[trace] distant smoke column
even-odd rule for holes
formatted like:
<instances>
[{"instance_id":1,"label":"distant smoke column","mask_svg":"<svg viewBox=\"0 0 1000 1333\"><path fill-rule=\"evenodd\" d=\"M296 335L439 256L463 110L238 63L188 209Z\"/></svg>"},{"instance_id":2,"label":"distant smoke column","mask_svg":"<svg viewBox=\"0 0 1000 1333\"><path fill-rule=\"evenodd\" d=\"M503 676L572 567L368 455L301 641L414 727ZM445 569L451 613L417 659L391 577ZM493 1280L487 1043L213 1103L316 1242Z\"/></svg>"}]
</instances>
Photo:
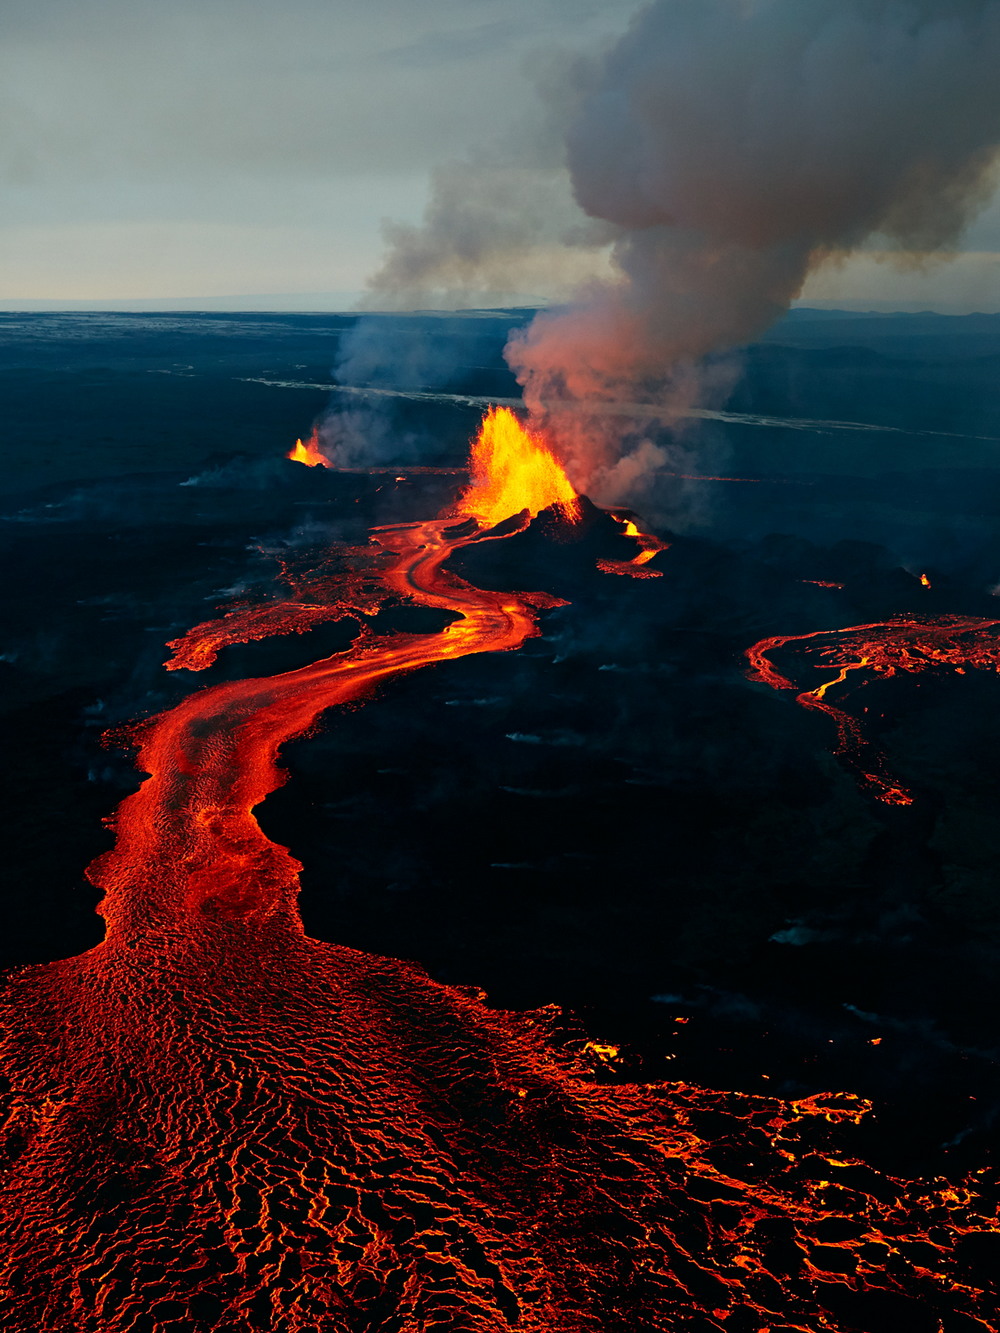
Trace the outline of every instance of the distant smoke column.
<instances>
[{"instance_id":1,"label":"distant smoke column","mask_svg":"<svg viewBox=\"0 0 1000 1333\"><path fill-rule=\"evenodd\" d=\"M542 313L508 344L507 354L534 414L545 420L569 464L574 481L605 500L613 498L659 457L648 443L631 455L606 420L568 409L581 400L644 400L662 404L665 416L695 399L703 383L696 364L709 353L742 344L785 311L812 268L878 235L916 259L947 247L992 193L1000 124L1000 3L996 0L655 0L591 76L567 136L568 159L576 198L586 212L617 229L613 255L618 277L595 285L570 309Z\"/></svg>"}]
</instances>

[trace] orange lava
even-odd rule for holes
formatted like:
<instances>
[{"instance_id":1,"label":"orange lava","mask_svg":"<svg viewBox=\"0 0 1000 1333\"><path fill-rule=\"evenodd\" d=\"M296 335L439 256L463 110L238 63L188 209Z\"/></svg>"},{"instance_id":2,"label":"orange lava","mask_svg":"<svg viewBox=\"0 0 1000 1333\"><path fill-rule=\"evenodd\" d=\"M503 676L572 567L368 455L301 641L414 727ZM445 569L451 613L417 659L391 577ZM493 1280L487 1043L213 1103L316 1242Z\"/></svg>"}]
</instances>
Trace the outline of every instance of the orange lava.
<instances>
[{"instance_id":1,"label":"orange lava","mask_svg":"<svg viewBox=\"0 0 1000 1333\"><path fill-rule=\"evenodd\" d=\"M864 785L883 803L903 805L912 804L912 795L886 772L885 759L868 743L858 720L829 701L828 694L845 686L857 687L878 679L890 679L900 673L914 674L936 669L950 669L962 674L969 668L1000 672L1000 620L986 620L972 617L946 616L938 618L900 617L884 622L763 639L745 653L750 665L749 678L780 690L800 688L773 665L773 655L791 647L798 652L807 667L835 673L827 680L797 694L797 703L826 713L836 723L838 735L837 750L858 773Z\"/></svg>"},{"instance_id":2,"label":"orange lava","mask_svg":"<svg viewBox=\"0 0 1000 1333\"><path fill-rule=\"evenodd\" d=\"M309 439L304 443L301 439L297 439L294 448L286 455L289 460L299 462L311 467L319 466L330 467L330 462L321 451L319 447L318 432L315 427Z\"/></svg>"},{"instance_id":3,"label":"orange lava","mask_svg":"<svg viewBox=\"0 0 1000 1333\"><path fill-rule=\"evenodd\" d=\"M419 967L307 939L297 911L297 861L262 833L253 812L283 780L278 750L335 706L355 701L391 676L471 654L515 649L537 632L537 615L554 597L478 590L444 568L452 553L490 535L493 508L474 520L441 519L377 529L347 600L372 595L451 611L457 618L440 633L358 638L352 648L283 675L211 685L134 729L143 784L117 808L114 845L88 872L104 891L105 943L81 956L17 971L6 988L0 1060L7 1081L0 1189L0 1327L7 1333L655 1333L763 1333L780 1329L843 1333L907 1327L913 1313L992 1333L995 1302L957 1244L998 1225L971 1186L881 1177L839 1141L867 1111L856 1096L824 1094L789 1102L674 1084L613 1086L618 1047L596 1040L576 1052L554 1044L552 1012L508 1013L489 1008L478 993L434 983ZM256 633L263 623L244 607L202 639L209 648ZM265 623L292 625L304 607L291 600Z\"/></svg>"},{"instance_id":4,"label":"orange lava","mask_svg":"<svg viewBox=\"0 0 1000 1333\"><path fill-rule=\"evenodd\" d=\"M471 484L458 499L457 513L474 518L484 527L491 528L525 510L532 518L546 508L557 506L568 520L577 517L577 495L561 465L541 436L524 428L509 408L492 408L483 420L478 437L473 443L470 464Z\"/></svg>"},{"instance_id":5,"label":"orange lava","mask_svg":"<svg viewBox=\"0 0 1000 1333\"><path fill-rule=\"evenodd\" d=\"M602 558L596 562L597 568L603 572L643 579L647 578L662 577L662 571L642 568L659 552L669 549L670 544L640 529L629 511L621 510L610 510L611 516L624 527L625 535L635 540L639 548L638 554L629 561Z\"/></svg>"},{"instance_id":6,"label":"orange lava","mask_svg":"<svg viewBox=\"0 0 1000 1333\"><path fill-rule=\"evenodd\" d=\"M449 555L479 534L472 524L438 520L377 530L375 541L397 558L382 574L385 591L462 616L438 635L402 634L369 642L363 635L352 650L276 677L227 683L194 694L171 711L136 729L139 769L151 775L116 811L117 846L90 868L90 877L106 894L101 907L112 941L124 911L128 922L137 905L146 923L155 914L164 922L195 912L242 918L294 914L299 864L264 836L251 812L283 779L274 761L281 744L308 730L323 711L361 696L386 676L478 652L514 649L537 632L535 608L561 604L547 595L480 593L440 568ZM285 603L282 630L291 630L300 616L312 627L314 607ZM236 613L229 635L217 632L210 646L245 638L247 613ZM150 864L163 867L154 898L148 886L138 904L134 874L146 881ZM183 663L198 670L204 659L196 652L186 656Z\"/></svg>"}]
</instances>

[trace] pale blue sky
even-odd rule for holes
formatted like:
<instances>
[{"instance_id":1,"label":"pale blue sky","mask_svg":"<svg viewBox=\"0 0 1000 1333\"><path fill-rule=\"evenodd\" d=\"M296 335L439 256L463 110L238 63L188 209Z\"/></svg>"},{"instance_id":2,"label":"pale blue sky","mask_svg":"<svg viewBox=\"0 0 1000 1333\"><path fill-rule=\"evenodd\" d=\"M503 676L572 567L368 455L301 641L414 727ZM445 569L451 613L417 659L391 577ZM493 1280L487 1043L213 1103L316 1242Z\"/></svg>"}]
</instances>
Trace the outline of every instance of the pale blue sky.
<instances>
[{"instance_id":1,"label":"pale blue sky","mask_svg":"<svg viewBox=\"0 0 1000 1333\"><path fill-rule=\"evenodd\" d=\"M625 27L636 0L168 0L5 0L0 76L3 135L0 144L0 303L218 298L281 293L295 306L325 292L335 304L348 302L380 260L382 219L419 220L431 169L506 136L529 136L547 63L561 51L594 49ZM885 296L895 303L1000 309L1000 215L995 206L968 237L968 249L985 253L921 279L869 264L820 281L820 299Z\"/></svg>"},{"instance_id":2,"label":"pale blue sky","mask_svg":"<svg viewBox=\"0 0 1000 1333\"><path fill-rule=\"evenodd\" d=\"M531 69L559 48L588 48L625 25L633 0L235 0L5 0L0 72L2 208L0 216L0 296L58 299L353 291L381 255L381 218L417 219L424 204L429 170L507 131L534 98Z\"/></svg>"}]
</instances>

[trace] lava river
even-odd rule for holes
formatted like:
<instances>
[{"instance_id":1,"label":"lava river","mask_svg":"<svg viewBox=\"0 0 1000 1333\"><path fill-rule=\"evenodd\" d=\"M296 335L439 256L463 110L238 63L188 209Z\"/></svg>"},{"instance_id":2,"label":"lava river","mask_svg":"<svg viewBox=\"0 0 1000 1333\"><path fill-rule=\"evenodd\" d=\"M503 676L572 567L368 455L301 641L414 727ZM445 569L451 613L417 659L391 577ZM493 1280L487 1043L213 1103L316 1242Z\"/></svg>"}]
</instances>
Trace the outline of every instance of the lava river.
<instances>
[{"instance_id":1,"label":"lava river","mask_svg":"<svg viewBox=\"0 0 1000 1333\"><path fill-rule=\"evenodd\" d=\"M669 1084L612 1087L551 1038L552 1014L494 1011L474 992L437 985L416 966L318 942L304 936L296 906L298 862L261 832L252 812L281 782L280 745L390 676L468 654L515 649L534 633L551 596L480 591L446 570L447 557L467 542L499 539L554 503L573 521L574 493L552 456L506 412L486 421L473 461L473 483L450 517L375 531L370 564L350 595L410 600L457 617L441 633L359 637L351 649L284 675L209 686L135 729L139 769L149 776L115 814L116 845L90 868L107 924L106 942L83 956L20 970L7 980L2 1061L8 1084L3 1153L0 1325L6 1333L498 1333L645 1333L649 1331L994 1330L986 1275L968 1264L969 1239L996 1228L973 1187L939 1180L908 1183L880 1175L850 1154L850 1131L866 1107L847 1093L793 1103ZM234 612L179 639L173 666L206 666L222 644L310 626L348 605L298 602Z\"/></svg>"}]
</instances>

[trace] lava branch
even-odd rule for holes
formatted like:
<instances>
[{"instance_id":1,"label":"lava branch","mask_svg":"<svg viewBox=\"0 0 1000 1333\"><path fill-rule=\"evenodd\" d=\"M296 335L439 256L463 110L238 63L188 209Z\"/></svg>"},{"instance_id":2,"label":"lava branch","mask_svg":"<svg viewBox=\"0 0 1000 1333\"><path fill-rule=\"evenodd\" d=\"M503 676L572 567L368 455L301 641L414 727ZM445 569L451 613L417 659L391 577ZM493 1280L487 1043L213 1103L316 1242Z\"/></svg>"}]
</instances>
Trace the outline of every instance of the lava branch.
<instances>
[{"instance_id":1,"label":"lava branch","mask_svg":"<svg viewBox=\"0 0 1000 1333\"><path fill-rule=\"evenodd\" d=\"M901 673L916 674L932 670L950 669L961 675L969 668L1000 671L1000 639L996 634L1000 621L960 616L904 617L834 630L821 630L799 635L776 636L759 641L745 652L750 667L748 678L777 690L798 690L798 686L774 666L773 654L796 647L808 666L836 672L830 679L796 695L798 705L826 713L838 727L836 751L858 774L863 785L885 804L911 805L914 797L888 774L885 757L868 741L858 720L828 700L828 693L850 683L861 686L877 679L890 679Z\"/></svg>"},{"instance_id":2,"label":"lava branch","mask_svg":"<svg viewBox=\"0 0 1000 1333\"><path fill-rule=\"evenodd\" d=\"M451 517L375 531L381 592L458 615L440 634L360 638L347 651L286 674L207 687L137 729L138 763L150 776L118 809L116 847L90 867L108 924L106 942L82 956L22 970L10 979L0 1037L0 1064L9 1084L0 1195L0 1323L6 1333L372 1333L456 1329L469 1333L745 1333L779 1327L857 1333L875 1304L904 1327L918 1297L922 1313L965 1312L963 1326L995 1333L989 1297L956 1259L958 1239L997 1227L972 1188L883 1178L828 1142L868 1110L857 1096L824 1094L792 1102L671 1085L617 1088L594 1080L592 1066L614 1048L593 1043L577 1057L552 1045L547 1014L493 1011L476 995L434 983L419 967L306 939L294 902L298 862L261 833L252 811L282 780L278 749L333 706L358 697L387 676L477 652L513 650L537 631L537 610L556 598L478 590L443 567L463 544L501 536L484 526L555 505L570 518L576 505L562 485L524 488L525 439L513 438L518 465L505 466L509 424L492 419L481 434L485 460ZM218 647L297 620L294 602L261 621L246 607L177 645L185 664L201 670ZM762 653L759 668L790 689ZM538 471L551 478L554 460L545 450Z\"/></svg>"},{"instance_id":3,"label":"lava branch","mask_svg":"<svg viewBox=\"0 0 1000 1333\"><path fill-rule=\"evenodd\" d=\"M597 567L603 572L644 579L662 577L663 570L644 567L661 551L668 550L670 544L650 533L642 531L637 524L635 516L628 510L613 509L608 511L615 520L623 526L624 534L635 541L639 549L637 554L629 561L623 561L603 558L598 560Z\"/></svg>"}]
</instances>

